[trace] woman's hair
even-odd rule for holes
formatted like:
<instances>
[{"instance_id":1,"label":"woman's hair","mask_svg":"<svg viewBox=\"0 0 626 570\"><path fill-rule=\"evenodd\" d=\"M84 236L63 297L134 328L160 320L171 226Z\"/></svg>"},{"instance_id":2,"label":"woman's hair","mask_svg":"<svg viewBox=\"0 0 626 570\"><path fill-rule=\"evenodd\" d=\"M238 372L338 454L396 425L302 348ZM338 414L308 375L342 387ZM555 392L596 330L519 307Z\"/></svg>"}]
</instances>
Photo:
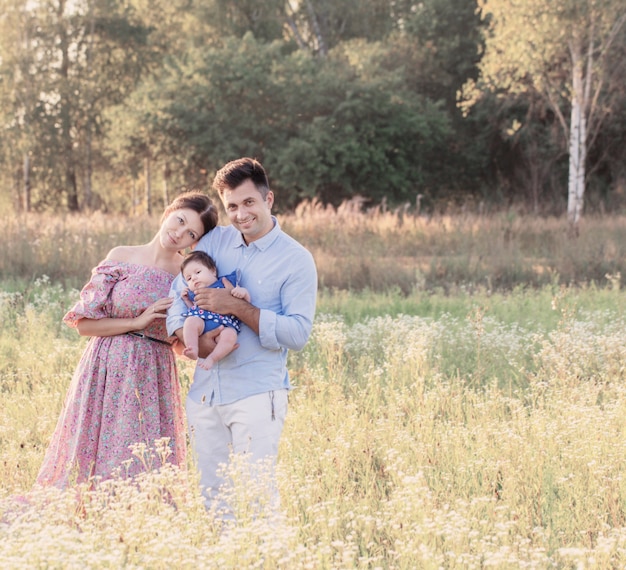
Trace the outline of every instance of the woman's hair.
<instances>
[{"instance_id":1,"label":"woman's hair","mask_svg":"<svg viewBox=\"0 0 626 570\"><path fill-rule=\"evenodd\" d=\"M217 267L215 262L211 256L206 253L202 251L193 251L186 256L183 261L181 265L181 273L183 273L185 268L190 262L194 261L200 263L205 266L209 269L217 273Z\"/></svg>"},{"instance_id":2,"label":"woman's hair","mask_svg":"<svg viewBox=\"0 0 626 570\"><path fill-rule=\"evenodd\" d=\"M264 199L265 199L270 189L266 172L260 162L252 158L244 157L230 162L221 168L216 174L212 184L213 189L217 191L222 199L225 191L235 189L247 180L251 180Z\"/></svg>"},{"instance_id":3,"label":"woman's hair","mask_svg":"<svg viewBox=\"0 0 626 570\"><path fill-rule=\"evenodd\" d=\"M170 214L174 211L182 209L189 209L198 213L202 222L204 229L204 234L216 227L218 220L218 211L210 198L206 195L200 192L186 192L176 197L165 209L161 219L161 223Z\"/></svg>"}]
</instances>

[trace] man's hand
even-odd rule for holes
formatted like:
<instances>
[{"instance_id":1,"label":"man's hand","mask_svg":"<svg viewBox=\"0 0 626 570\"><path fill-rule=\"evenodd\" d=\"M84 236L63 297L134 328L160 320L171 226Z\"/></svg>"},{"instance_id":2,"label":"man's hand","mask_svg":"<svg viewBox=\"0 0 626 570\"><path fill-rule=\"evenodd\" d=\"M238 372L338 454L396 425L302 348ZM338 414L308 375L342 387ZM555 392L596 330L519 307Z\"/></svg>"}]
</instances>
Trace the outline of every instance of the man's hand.
<instances>
[{"instance_id":1,"label":"man's hand","mask_svg":"<svg viewBox=\"0 0 626 570\"><path fill-rule=\"evenodd\" d=\"M233 298L230 292L233 288L232 284L227 279L223 279L226 289L210 288L203 288L195 295L195 303L202 309L222 314L236 314L237 306L232 302Z\"/></svg>"},{"instance_id":2,"label":"man's hand","mask_svg":"<svg viewBox=\"0 0 626 570\"><path fill-rule=\"evenodd\" d=\"M207 358L216 346L216 339L224 328L223 325L215 329L202 334L199 338L198 355L199 358ZM174 334L177 340L175 342L173 346L176 354L182 356L185 349L183 338L183 329L181 328L176 330ZM235 348L239 346L238 343Z\"/></svg>"},{"instance_id":3,"label":"man's hand","mask_svg":"<svg viewBox=\"0 0 626 570\"><path fill-rule=\"evenodd\" d=\"M215 329L207 332L203 334L199 337L198 348L198 356L201 358L207 358L211 353L214 349L216 345L216 339L224 328L223 325Z\"/></svg>"},{"instance_id":4,"label":"man's hand","mask_svg":"<svg viewBox=\"0 0 626 570\"><path fill-rule=\"evenodd\" d=\"M225 289L203 288L197 293L195 300L196 304L202 309L226 315L233 315L238 318L249 327L257 334L259 333L260 310L250 303L245 300L236 298L231 295L232 285L225 277L223 281Z\"/></svg>"}]
</instances>

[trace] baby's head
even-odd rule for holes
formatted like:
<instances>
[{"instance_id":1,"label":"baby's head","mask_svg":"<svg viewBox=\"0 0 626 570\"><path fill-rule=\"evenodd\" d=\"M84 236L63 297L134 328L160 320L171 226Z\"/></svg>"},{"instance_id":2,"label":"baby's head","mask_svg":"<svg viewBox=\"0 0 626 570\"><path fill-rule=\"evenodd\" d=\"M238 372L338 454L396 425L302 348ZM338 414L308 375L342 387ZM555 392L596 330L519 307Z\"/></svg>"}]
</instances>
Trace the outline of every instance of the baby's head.
<instances>
[{"instance_id":1,"label":"baby's head","mask_svg":"<svg viewBox=\"0 0 626 570\"><path fill-rule=\"evenodd\" d=\"M181 273L190 288L194 291L200 287L205 287L210 285L217 280L217 268L215 262L209 255L202 251L194 251L187 255L181 265Z\"/></svg>"}]
</instances>

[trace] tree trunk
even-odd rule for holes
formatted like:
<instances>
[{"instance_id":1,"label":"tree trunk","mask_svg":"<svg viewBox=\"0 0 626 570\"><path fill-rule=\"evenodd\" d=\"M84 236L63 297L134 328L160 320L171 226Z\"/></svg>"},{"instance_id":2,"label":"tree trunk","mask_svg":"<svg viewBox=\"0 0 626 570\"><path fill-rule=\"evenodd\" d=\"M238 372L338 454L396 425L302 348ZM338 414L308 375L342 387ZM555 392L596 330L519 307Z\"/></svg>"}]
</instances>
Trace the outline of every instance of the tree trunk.
<instances>
[{"instance_id":1,"label":"tree trunk","mask_svg":"<svg viewBox=\"0 0 626 570\"><path fill-rule=\"evenodd\" d=\"M151 172L150 158L145 156L144 163L145 191L146 209L146 214L151 215Z\"/></svg>"},{"instance_id":2,"label":"tree trunk","mask_svg":"<svg viewBox=\"0 0 626 570\"><path fill-rule=\"evenodd\" d=\"M306 0L307 12L308 10L312 30L317 40L317 51L320 56L326 57L327 53L327 47L323 36L320 27L318 18L314 8L310 0Z\"/></svg>"},{"instance_id":3,"label":"tree trunk","mask_svg":"<svg viewBox=\"0 0 626 570\"><path fill-rule=\"evenodd\" d=\"M93 168L92 161L92 137L90 124L90 120L88 118L88 124L85 145L86 146L85 150L86 154L85 159L86 160L84 176L84 201L87 209L91 209L92 205L92 183L91 185Z\"/></svg>"},{"instance_id":4,"label":"tree trunk","mask_svg":"<svg viewBox=\"0 0 626 570\"><path fill-rule=\"evenodd\" d=\"M69 210L75 212L79 211L78 196L78 191L75 168L72 160L68 162L66 169L66 178L67 200L67 205Z\"/></svg>"},{"instance_id":5,"label":"tree trunk","mask_svg":"<svg viewBox=\"0 0 626 570\"><path fill-rule=\"evenodd\" d=\"M163 173L163 194L164 208L166 208L170 202L169 195L169 180L171 176L171 170L167 161L164 166Z\"/></svg>"},{"instance_id":6,"label":"tree trunk","mask_svg":"<svg viewBox=\"0 0 626 570\"><path fill-rule=\"evenodd\" d=\"M294 8L291 2L285 2L285 11L286 23L288 28L291 32L293 38L298 46L298 48L304 50L307 48L307 44L301 34L296 22L294 18L295 12Z\"/></svg>"},{"instance_id":7,"label":"tree trunk","mask_svg":"<svg viewBox=\"0 0 626 570\"><path fill-rule=\"evenodd\" d=\"M75 160L74 153L74 148L71 129L72 125L70 95L68 91L70 82L69 77L70 60L69 53L69 39L67 35L67 30L62 26L60 26L60 34L61 66L60 71L65 84L65 88L63 92L62 90L59 104L60 108L60 115L62 146L63 150L63 160L65 164L65 180L67 199L67 206L70 211L79 211ZM64 15L65 1L60 1L57 10L57 16L60 23L63 19Z\"/></svg>"},{"instance_id":8,"label":"tree trunk","mask_svg":"<svg viewBox=\"0 0 626 570\"><path fill-rule=\"evenodd\" d=\"M31 192L30 169L30 158L28 154L29 153L25 153L23 159L23 184L22 207L23 211L26 213L30 212L31 204Z\"/></svg>"},{"instance_id":9,"label":"tree trunk","mask_svg":"<svg viewBox=\"0 0 626 570\"><path fill-rule=\"evenodd\" d=\"M86 161L84 175L84 203L89 210L92 206L92 175L93 171L92 158L92 118L91 83L88 91L87 111L85 141L85 159ZM93 2L89 2L89 37L86 55L86 72L87 80L91 82L92 70L92 54L94 39L95 18L93 8Z\"/></svg>"},{"instance_id":10,"label":"tree trunk","mask_svg":"<svg viewBox=\"0 0 626 570\"><path fill-rule=\"evenodd\" d=\"M134 175L132 176L131 199L131 203L132 213L133 217L136 213L136 208L138 203L137 196L137 181Z\"/></svg>"},{"instance_id":11,"label":"tree trunk","mask_svg":"<svg viewBox=\"0 0 626 570\"><path fill-rule=\"evenodd\" d=\"M585 184L586 140L586 126L582 54L579 40L574 40L570 46L572 61L573 89L569 139L569 165L568 188L568 221L573 228L577 228L582 212Z\"/></svg>"}]
</instances>

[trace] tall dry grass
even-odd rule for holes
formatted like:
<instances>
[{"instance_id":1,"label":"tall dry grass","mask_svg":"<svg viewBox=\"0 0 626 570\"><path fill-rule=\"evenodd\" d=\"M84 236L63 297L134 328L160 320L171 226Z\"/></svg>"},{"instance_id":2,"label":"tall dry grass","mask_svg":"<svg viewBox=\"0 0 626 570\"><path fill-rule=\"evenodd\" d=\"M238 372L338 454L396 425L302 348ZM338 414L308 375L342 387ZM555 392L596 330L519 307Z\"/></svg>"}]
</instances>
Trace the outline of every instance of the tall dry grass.
<instances>
[{"instance_id":1,"label":"tall dry grass","mask_svg":"<svg viewBox=\"0 0 626 570\"><path fill-rule=\"evenodd\" d=\"M317 263L321 288L335 289L385 291L395 287L406 294L416 289L452 291L462 288L469 289L510 290L519 285L538 287L551 283L572 284L594 283L607 284L607 275L626 274L626 217L590 216L583 219L578 237L572 237L565 219L522 216L510 212L484 216L472 214L420 216L377 208L363 211L358 201L345 203L336 209L314 201L302 203L294 213L278 216L283 228L311 250ZM111 216L96 213L87 216L38 214L4 217L5 246L0 252L0 280L30 280L43 275L76 287L85 281L91 268L114 246L123 243L141 243L150 239L158 227L158 218Z\"/></svg>"},{"instance_id":2,"label":"tall dry grass","mask_svg":"<svg viewBox=\"0 0 626 570\"><path fill-rule=\"evenodd\" d=\"M92 267L105 256L112 247L122 244L145 243L152 238L158 227L158 218L111 216L97 213L86 215L70 215L35 214L7 216L2 219L4 230L4 246L0 251L0 281L32 281L46 274L52 281L79 286L88 279Z\"/></svg>"},{"instance_id":3,"label":"tall dry grass","mask_svg":"<svg viewBox=\"0 0 626 570\"><path fill-rule=\"evenodd\" d=\"M322 286L360 290L365 288L382 291L396 285L405 293L415 288L453 290L462 287L485 287L492 290L510 290L517 285L539 286L553 282L576 284L587 282L605 283L607 274L623 273L626 256L626 217L588 217L583 220L578 237L573 237L565 219L521 216L511 212L485 216L473 214L417 216L397 211L386 211L379 207L363 212L358 201L345 203L336 209L314 202L303 203L294 214L283 219L284 228L313 251L320 270Z\"/></svg>"}]
</instances>

